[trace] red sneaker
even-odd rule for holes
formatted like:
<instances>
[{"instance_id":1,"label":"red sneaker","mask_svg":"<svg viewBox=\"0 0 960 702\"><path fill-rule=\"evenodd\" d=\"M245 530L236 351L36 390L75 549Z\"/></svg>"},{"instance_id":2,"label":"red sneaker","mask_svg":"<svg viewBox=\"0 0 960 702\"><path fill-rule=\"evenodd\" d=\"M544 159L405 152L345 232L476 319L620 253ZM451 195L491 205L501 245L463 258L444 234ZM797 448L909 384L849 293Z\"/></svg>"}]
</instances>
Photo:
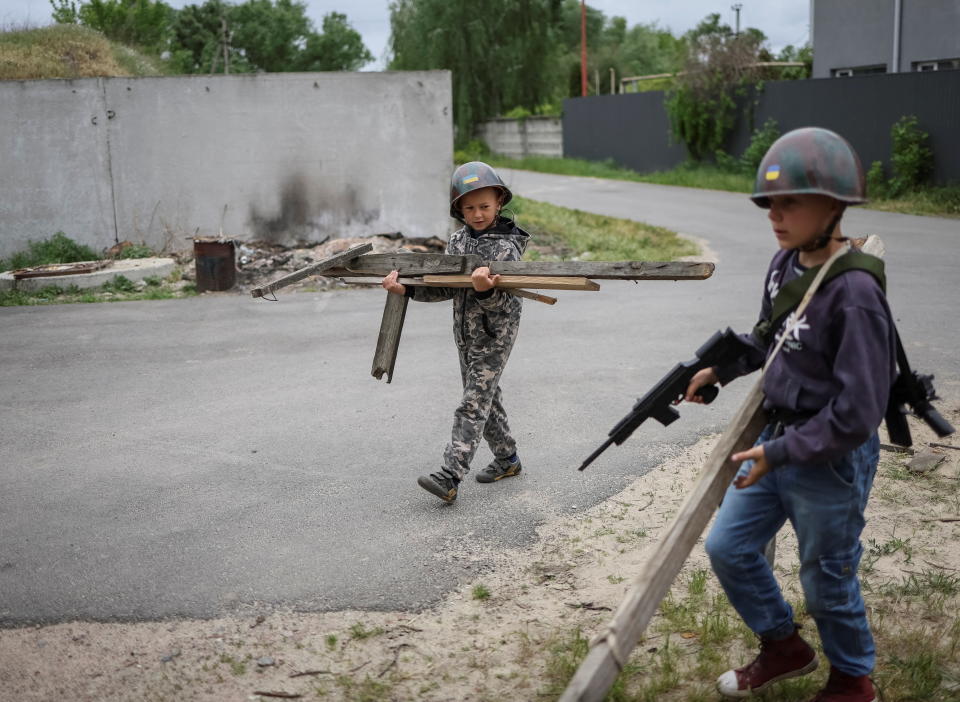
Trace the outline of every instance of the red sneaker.
<instances>
[{"instance_id":1,"label":"red sneaker","mask_svg":"<svg viewBox=\"0 0 960 702\"><path fill-rule=\"evenodd\" d=\"M868 676L851 676L843 673L832 667L826 686L809 702L876 702L876 696L874 686Z\"/></svg>"},{"instance_id":2,"label":"red sneaker","mask_svg":"<svg viewBox=\"0 0 960 702\"><path fill-rule=\"evenodd\" d=\"M818 659L815 651L799 634L796 628L790 636L782 640L773 640L761 638L759 655L749 664L741 668L726 672L717 679L717 690L726 697L743 698L762 691L772 684L778 681L807 674L818 668Z\"/></svg>"}]
</instances>

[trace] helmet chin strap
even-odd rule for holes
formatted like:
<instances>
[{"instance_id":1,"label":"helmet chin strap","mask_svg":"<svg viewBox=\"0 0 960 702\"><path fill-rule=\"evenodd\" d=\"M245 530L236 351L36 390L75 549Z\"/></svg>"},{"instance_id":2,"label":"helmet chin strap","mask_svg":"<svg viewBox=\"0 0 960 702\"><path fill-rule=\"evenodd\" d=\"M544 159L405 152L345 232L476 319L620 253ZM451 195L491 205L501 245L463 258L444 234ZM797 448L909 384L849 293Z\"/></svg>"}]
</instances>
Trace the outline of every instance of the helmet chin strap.
<instances>
[{"instance_id":1,"label":"helmet chin strap","mask_svg":"<svg viewBox=\"0 0 960 702\"><path fill-rule=\"evenodd\" d=\"M797 247L797 251L810 252L819 250L825 248L831 240L842 241L846 241L848 237L833 237L833 233L842 218L843 209L833 217L823 233L811 242Z\"/></svg>"}]
</instances>

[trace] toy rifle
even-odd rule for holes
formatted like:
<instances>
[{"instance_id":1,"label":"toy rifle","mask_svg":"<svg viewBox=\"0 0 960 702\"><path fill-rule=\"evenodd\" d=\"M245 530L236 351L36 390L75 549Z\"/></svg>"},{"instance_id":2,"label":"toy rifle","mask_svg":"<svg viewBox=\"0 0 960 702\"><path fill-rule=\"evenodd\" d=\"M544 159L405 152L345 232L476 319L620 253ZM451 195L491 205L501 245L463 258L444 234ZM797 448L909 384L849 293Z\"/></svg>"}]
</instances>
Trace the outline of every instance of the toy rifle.
<instances>
[{"instance_id":1,"label":"toy rifle","mask_svg":"<svg viewBox=\"0 0 960 702\"><path fill-rule=\"evenodd\" d=\"M919 418L925 421L930 428L941 438L948 436L954 432L954 428L931 404L932 400L938 399L932 383L934 376L921 374L911 369L897 332L897 362L899 374L892 386L885 418L888 433L891 443L907 447L912 446L912 439L906 415L910 410Z\"/></svg>"},{"instance_id":2,"label":"toy rifle","mask_svg":"<svg viewBox=\"0 0 960 702\"><path fill-rule=\"evenodd\" d=\"M732 363L750 348L729 326L725 331L716 333L696 351L694 359L678 364L635 404L633 408L609 433L609 438L582 463L578 470L582 471L612 444L620 445L648 418L654 418L666 427L681 416L674 405L684 396L691 379L700 369ZM717 396L718 390L715 385L705 385L696 392L708 405Z\"/></svg>"}]
</instances>

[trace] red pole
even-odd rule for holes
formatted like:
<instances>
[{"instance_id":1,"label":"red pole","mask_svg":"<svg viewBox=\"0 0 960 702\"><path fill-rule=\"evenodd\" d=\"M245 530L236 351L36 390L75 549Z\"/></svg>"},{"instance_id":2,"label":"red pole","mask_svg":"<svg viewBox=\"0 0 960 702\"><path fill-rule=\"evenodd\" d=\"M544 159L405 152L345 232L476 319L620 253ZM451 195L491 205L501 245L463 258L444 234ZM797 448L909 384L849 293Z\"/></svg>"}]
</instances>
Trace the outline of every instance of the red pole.
<instances>
[{"instance_id":1,"label":"red pole","mask_svg":"<svg viewBox=\"0 0 960 702\"><path fill-rule=\"evenodd\" d=\"M588 89L587 76L587 59L586 26L586 9L585 0L581 0L581 93L584 98L587 94Z\"/></svg>"}]
</instances>

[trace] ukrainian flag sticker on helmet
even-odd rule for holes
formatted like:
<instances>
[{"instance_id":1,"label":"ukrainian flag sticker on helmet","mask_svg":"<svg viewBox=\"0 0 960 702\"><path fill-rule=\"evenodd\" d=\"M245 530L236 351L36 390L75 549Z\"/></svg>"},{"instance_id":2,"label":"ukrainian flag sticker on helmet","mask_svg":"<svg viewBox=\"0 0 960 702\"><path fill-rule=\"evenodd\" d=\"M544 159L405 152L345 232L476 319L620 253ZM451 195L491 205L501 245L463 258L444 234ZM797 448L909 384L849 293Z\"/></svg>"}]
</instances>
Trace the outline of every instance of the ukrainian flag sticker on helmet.
<instances>
[{"instance_id":1,"label":"ukrainian flag sticker on helmet","mask_svg":"<svg viewBox=\"0 0 960 702\"><path fill-rule=\"evenodd\" d=\"M473 175L463 179L462 182L464 185L479 181L479 176L477 175Z\"/></svg>"},{"instance_id":2,"label":"ukrainian flag sticker on helmet","mask_svg":"<svg viewBox=\"0 0 960 702\"><path fill-rule=\"evenodd\" d=\"M770 181L778 179L780 174L780 166L776 164L768 166L765 176L766 180Z\"/></svg>"}]
</instances>

